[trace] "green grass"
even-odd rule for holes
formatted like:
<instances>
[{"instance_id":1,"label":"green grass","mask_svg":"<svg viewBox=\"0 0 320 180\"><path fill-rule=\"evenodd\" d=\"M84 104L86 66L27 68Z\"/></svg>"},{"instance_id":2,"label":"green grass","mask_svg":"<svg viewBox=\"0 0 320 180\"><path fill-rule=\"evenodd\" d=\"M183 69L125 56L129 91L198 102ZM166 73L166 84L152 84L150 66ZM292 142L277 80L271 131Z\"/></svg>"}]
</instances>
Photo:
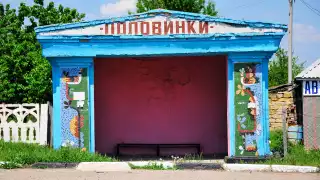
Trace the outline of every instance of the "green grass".
<instances>
[{"instance_id":1,"label":"green grass","mask_svg":"<svg viewBox=\"0 0 320 180\"><path fill-rule=\"evenodd\" d=\"M6 162L2 164L0 164L0 168L5 169L12 169L21 168L22 166L22 165L12 162Z\"/></svg>"},{"instance_id":2,"label":"green grass","mask_svg":"<svg viewBox=\"0 0 320 180\"><path fill-rule=\"evenodd\" d=\"M141 166L136 166L130 163L129 162L129 166L133 169L137 169L150 170L176 170L178 169L174 167L172 168L168 167L164 167L163 164L158 164L154 162L150 162L150 163L147 164L149 165Z\"/></svg>"},{"instance_id":3,"label":"green grass","mask_svg":"<svg viewBox=\"0 0 320 180\"><path fill-rule=\"evenodd\" d=\"M283 145L282 130L276 130L270 132L270 148L274 155L271 159L264 162L259 162L259 164L263 164L292 165L309 166L313 166L320 167L320 150L305 150L304 146L301 144L296 144L288 143L288 155L284 157L283 156Z\"/></svg>"},{"instance_id":4,"label":"green grass","mask_svg":"<svg viewBox=\"0 0 320 180\"><path fill-rule=\"evenodd\" d=\"M320 167L320 150L311 150L309 151L305 150L303 145L291 145L288 149L288 155L284 157L280 158L276 158L276 157L270 159L263 163L265 164L269 164L288 165L294 165L307 166L311 166Z\"/></svg>"},{"instance_id":5,"label":"green grass","mask_svg":"<svg viewBox=\"0 0 320 180\"><path fill-rule=\"evenodd\" d=\"M283 154L283 133L281 129L279 130L270 131L270 139L271 143L270 144L270 148L273 153L278 152L279 154Z\"/></svg>"},{"instance_id":6,"label":"green grass","mask_svg":"<svg viewBox=\"0 0 320 180\"><path fill-rule=\"evenodd\" d=\"M14 166L13 164L25 166L33 164L39 162L49 162L47 163L54 162L69 163L88 162L106 162L115 161L115 159L97 154L93 154L88 152L84 152L78 149L65 147L57 150L44 146L36 145L38 144L14 143L0 141L0 161L9 162L2 165L0 167L4 168Z\"/></svg>"}]
</instances>

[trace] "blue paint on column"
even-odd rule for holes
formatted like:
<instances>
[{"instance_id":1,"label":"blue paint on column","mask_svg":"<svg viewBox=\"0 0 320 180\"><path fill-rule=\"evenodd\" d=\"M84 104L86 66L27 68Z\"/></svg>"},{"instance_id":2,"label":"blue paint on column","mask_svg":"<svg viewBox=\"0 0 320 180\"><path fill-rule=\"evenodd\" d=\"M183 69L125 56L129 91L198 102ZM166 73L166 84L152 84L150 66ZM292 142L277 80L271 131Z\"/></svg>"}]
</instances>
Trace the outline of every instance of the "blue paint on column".
<instances>
[{"instance_id":1,"label":"blue paint on column","mask_svg":"<svg viewBox=\"0 0 320 180\"><path fill-rule=\"evenodd\" d=\"M53 137L52 135L53 141L53 148L56 149L60 148L61 144L61 130L60 111L61 107L60 102L60 72L61 72L58 66L53 62L50 64L52 64L53 82L53 125L52 123L53 129Z\"/></svg>"},{"instance_id":2,"label":"blue paint on column","mask_svg":"<svg viewBox=\"0 0 320 180\"><path fill-rule=\"evenodd\" d=\"M92 64L89 68L89 94L90 98L89 98L90 116L90 152L94 153L95 151L95 124L94 107L94 65Z\"/></svg>"},{"instance_id":3,"label":"blue paint on column","mask_svg":"<svg viewBox=\"0 0 320 180\"><path fill-rule=\"evenodd\" d=\"M234 84L233 77L234 65L231 58L229 56L228 61L228 129L229 135L228 133L229 139L228 145L229 144L228 150L229 148L228 156L230 157L235 156L235 126L234 107Z\"/></svg>"},{"instance_id":4,"label":"blue paint on column","mask_svg":"<svg viewBox=\"0 0 320 180\"><path fill-rule=\"evenodd\" d=\"M261 155L270 155L270 149L269 140L270 136L269 121L269 106L268 87L268 66L269 58L265 58L267 59L263 59L263 75L262 73L263 79L263 87L264 99L264 103L263 105L264 109L263 114L264 112L263 119L263 125L264 141L265 146L264 149L264 154Z\"/></svg>"}]
</instances>

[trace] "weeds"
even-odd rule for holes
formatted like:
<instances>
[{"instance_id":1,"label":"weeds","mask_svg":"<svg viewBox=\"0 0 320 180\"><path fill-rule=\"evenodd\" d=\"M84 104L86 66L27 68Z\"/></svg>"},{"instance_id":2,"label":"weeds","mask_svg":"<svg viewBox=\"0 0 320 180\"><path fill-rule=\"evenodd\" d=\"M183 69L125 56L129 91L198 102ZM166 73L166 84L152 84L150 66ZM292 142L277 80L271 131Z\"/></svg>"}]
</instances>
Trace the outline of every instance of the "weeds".
<instances>
[{"instance_id":1,"label":"weeds","mask_svg":"<svg viewBox=\"0 0 320 180\"><path fill-rule=\"evenodd\" d=\"M129 166L133 169L137 169L152 170L175 170L178 168L174 167L164 167L164 165L162 163L150 162L147 165L143 166L136 166L130 163L129 162Z\"/></svg>"},{"instance_id":2,"label":"weeds","mask_svg":"<svg viewBox=\"0 0 320 180\"><path fill-rule=\"evenodd\" d=\"M272 158L264 162L260 162L258 163L269 164L290 165L298 165L305 166L303 165L311 166L315 166L320 167L320 150L305 150L304 146L301 144L295 144L288 142L288 153L286 157L283 157L283 134L281 130L277 130L275 131L271 131L270 134L270 148L273 154Z\"/></svg>"},{"instance_id":3,"label":"weeds","mask_svg":"<svg viewBox=\"0 0 320 180\"><path fill-rule=\"evenodd\" d=\"M271 164L288 165L294 165L309 166L313 166L320 167L320 150L305 150L304 146L299 144L297 145L290 146L287 156L281 158L277 158L275 157L270 159L263 163Z\"/></svg>"},{"instance_id":4,"label":"weeds","mask_svg":"<svg viewBox=\"0 0 320 180\"><path fill-rule=\"evenodd\" d=\"M273 153L276 154L282 155L283 153L284 148L283 147L283 134L282 130L275 130L270 132L270 148Z\"/></svg>"},{"instance_id":5,"label":"weeds","mask_svg":"<svg viewBox=\"0 0 320 180\"><path fill-rule=\"evenodd\" d=\"M94 154L74 148L66 147L60 148L62 149L55 150L46 146L42 146L35 144L15 143L0 141L0 161L11 162L11 163L20 164L24 166L33 164L39 162L62 162L67 163L90 162L113 161L115 160L109 157L97 154ZM7 164L0 167L7 166L14 166L11 164Z\"/></svg>"},{"instance_id":6,"label":"weeds","mask_svg":"<svg viewBox=\"0 0 320 180\"><path fill-rule=\"evenodd\" d=\"M203 156L202 151L199 155L197 154L186 154L183 159L185 161L199 161L203 160Z\"/></svg>"},{"instance_id":7,"label":"weeds","mask_svg":"<svg viewBox=\"0 0 320 180\"><path fill-rule=\"evenodd\" d=\"M0 166L1 169L15 169L23 167L22 166L22 165L12 162L4 162L6 163L1 163Z\"/></svg>"}]
</instances>

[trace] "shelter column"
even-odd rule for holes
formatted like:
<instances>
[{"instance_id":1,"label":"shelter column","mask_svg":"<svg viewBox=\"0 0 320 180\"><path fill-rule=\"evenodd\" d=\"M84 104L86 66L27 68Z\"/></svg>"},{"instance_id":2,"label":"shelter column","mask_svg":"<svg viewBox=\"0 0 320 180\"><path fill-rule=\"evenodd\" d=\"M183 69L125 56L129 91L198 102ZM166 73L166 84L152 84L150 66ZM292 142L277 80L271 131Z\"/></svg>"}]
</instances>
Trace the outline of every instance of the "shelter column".
<instances>
[{"instance_id":1,"label":"shelter column","mask_svg":"<svg viewBox=\"0 0 320 180\"><path fill-rule=\"evenodd\" d=\"M52 124L53 138L52 136L53 146L56 149L62 146L71 146L76 147L93 152L95 151L94 122L94 75L93 58L70 58L64 57L62 58L51 58L50 61L52 66L53 88L53 120Z\"/></svg>"},{"instance_id":2,"label":"shelter column","mask_svg":"<svg viewBox=\"0 0 320 180\"><path fill-rule=\"evenodd\" d=\"M270 155L269 140L269 120L268 97L268 61L270 57L268 54L262 53L233 53L228 55L228 141L228 153L229 157L254 156L254 157Z\"/></svg>"}]
</instances>

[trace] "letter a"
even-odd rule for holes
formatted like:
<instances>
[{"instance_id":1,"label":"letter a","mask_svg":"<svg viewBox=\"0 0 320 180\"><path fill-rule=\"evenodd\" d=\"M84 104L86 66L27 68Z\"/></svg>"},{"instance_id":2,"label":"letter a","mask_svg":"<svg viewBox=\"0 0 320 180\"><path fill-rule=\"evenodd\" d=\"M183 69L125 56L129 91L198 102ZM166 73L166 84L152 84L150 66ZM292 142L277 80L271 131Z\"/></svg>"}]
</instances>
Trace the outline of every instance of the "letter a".
<instances>
[{"instance_id":1,"label":"letter a","mask_svg":"<svg viewBox=\"0 0 320 180\"><path fill-rule=\"evenodd\" d=\"M305 81L305 94L311 94L310 90L310 86L309 81Z\"/></svg>"}]
</instances>

